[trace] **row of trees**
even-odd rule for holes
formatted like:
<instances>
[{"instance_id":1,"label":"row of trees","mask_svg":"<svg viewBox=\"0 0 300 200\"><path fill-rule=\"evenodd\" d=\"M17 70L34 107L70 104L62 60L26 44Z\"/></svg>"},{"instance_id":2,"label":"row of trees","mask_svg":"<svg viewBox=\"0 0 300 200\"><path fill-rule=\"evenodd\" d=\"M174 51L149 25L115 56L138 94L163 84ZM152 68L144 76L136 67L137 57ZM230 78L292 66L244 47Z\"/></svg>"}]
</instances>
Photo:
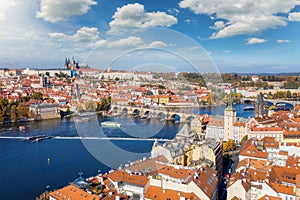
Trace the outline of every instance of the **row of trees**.
<instances>
[{"instance_id":1,"label":"row of trees","mask_svg":"<svg viewBox=\"0 0 300 200\"><path fill-rule=\"evenodd\" d=\"M252 75L248 75L236 74L227 73L225 74L221 74L222 81L226 83L231 83L233 87L248 87L269 88L273 88L273 86L269 86L267 82L285 82L284 84L284 88L292 89L296 89L300 87L300 79L299 75L295 74L296 75L261 75L257 77L259 77L259 81L252 81ZM184 72L179 74L179 78L181 77L186 80L190 82L199 84L201 86L205 86L205 80L209 81L210 80L215 80L220 79L220 75L214 73L208 74L192 73Z\"/></svg>"},{"instance_id":2,"label":"row of trees","mask_svg":"<svg viewBox=\"0 0 300 200\"><path fill-rule=\"evenodd\" d=\"M9 102L6 98L1 98L0 101L0 122L4 122L5 119L8 119L13 122L17 122L17 121L25 118L29 118L33 116L32 113L29 112L29 108L25 106L25 104L26 103L17 101L13 102Z\"/></svg>"},{"instance_id":3,"label":"row of trees","mask_svg":"<svg viewBox=\"0 0 300 200\"><path fill-rule=\"evenodd\" d=\"M293 93L289 90L285 91L277 91L277 92L273 94L270 91L267 95L266 93L266 98L269 99L296 99L294 100L298 99L299 96L300 98L300 93L297 93L293 92Z\"/></svg>"},{"instance_id":4,"label":"row of trees","mask_svg":"<svg viewBox=\"0 0 300 200\"><path fill-rule=\"evenodd\" d=\"M84 111L88 112L103 111L107 111L111 108L110 107L112 100L110 96L106 98L102 98L102 100L98 102L92 101L86 101L82 104L78 104L77 106L77 110L80 112L84 112Z\"/></svg>"},{"instance_id":5,"label":"row of trees","mask_svg":"<svg viewBox=\"0 0 300 200\"><path fill-rule=\"evenodd\" d=\"M31 99L39 101L43 99L43 94L40 92L33 92L31 96L23 96L19 97L19 99L15 101L9 102L8 99L4 98L0 98L0 123L3 123L6 119L12 122L16 122L25 118L29 118L33 117L33 115L30 111L29 113L29 108L30 107L26 106L26 102L30 101Z\"/></svg>"}]
</instances>

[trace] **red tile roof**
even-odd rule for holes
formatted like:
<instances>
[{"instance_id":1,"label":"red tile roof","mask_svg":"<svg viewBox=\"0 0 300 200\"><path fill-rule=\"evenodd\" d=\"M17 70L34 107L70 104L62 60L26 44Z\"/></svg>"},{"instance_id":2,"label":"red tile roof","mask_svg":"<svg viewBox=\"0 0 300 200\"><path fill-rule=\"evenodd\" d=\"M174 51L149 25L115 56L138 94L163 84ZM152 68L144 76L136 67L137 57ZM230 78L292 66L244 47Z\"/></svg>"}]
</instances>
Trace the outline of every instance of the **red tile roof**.
<instances>
[{"instance_id":1,"label":"red tile roof","mask_svg":"<svg viewBox=\"0 0 300 200\"><path fill-rule=\"evenodd\" d=\"M195 200L201 200L193 193L189 193L179 192L175 190L165 189L165 190L159 187L151 186L150 185L146 192L144 198L149 199L164 200L168 199L175 200L180 200L180 197L185 197L186 199Z\"/></svg>"},{"instance_id":2,"label":"red tile roof","mask_svg":"<svg viewBox=\"0 0 300 200\"><path fill-rule=\"evenodd\" d=\"M90 194L80 189L73 185L69 185L65 187L54 191L49 194L50 196L58 200L64 200L68 199L73 200L100 200L100 197L96 195Z\"/></svg>"},{"instance_id":3,"label":"red tile roof","mask_svg":"<svg viewBox=\"0 0 300 200\"><path fill-rule=\"evenodd\" d=\"M124 171L118 170L117 170L113 172L109 174L108 173L108 177L111 181L116 182L121 182L130 184L142 187L144 187L148 181L148 178L144 176L138 175L130 174Z\"/></svg>"}]
</instances>

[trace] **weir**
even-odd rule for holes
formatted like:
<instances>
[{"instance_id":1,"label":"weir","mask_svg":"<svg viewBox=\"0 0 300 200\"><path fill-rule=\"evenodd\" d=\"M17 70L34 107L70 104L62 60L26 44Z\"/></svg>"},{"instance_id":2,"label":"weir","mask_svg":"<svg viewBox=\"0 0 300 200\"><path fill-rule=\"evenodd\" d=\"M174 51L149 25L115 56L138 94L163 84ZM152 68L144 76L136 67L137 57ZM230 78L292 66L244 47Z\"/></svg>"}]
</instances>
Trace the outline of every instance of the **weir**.
<instances>
[{"instance_id":1,"label":"weir","mask_svg":"<svg viewBox=\"0 0 300 200\"><path fill-rule=\"evenodd\" d=\"M135 141L159 141L164 142L171 141L171 139L152 138L130 138L112 137L71 137L57 136L50 139L70 140L118 140ZM16 137L4 136L0 136L0 139L16 139L25 140L31 138L29 137Z\"/></svg>"}]
</instances>

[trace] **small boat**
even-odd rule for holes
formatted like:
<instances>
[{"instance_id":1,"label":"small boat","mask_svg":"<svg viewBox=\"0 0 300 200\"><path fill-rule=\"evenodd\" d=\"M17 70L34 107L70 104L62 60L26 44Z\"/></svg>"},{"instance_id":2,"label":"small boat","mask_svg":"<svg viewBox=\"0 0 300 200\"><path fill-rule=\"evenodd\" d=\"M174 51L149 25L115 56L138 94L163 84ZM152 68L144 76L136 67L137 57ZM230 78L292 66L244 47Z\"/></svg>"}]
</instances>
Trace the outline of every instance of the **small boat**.
<instances>
[{"instance_id":1,"label":"small boat","mask_svg":"<svg viewBox=\"0 0 300 200\"><path fill-rule=\"evenodd\" d=\"M243 108L244 111L253 110L255 109L254 106L247 106Z\"/></svg>"},{"instance_id":2,"label":"small boat","mask_svg":"<svg viewBox=\"0 0 300 200\"><path fill-rule=\"evenodd\" d=\"M26 130L26 127L24 126L19 126L19 130L20 130L23 131L21 130Z\"/></svg>"},{"instance_id":3,"label":"small boat","mask_svg":"<svg viewBox=\"0 0 300 200\"><path fill-rule=\"evenodd\" d=\"M107 128L118 128L122 125L120 123L112 121L104 121L106 122L101 122L101 126Z\"/></svg>"},{"instance_id":4,"label":"small boat","mask_svg":"<svg viewBox=\"0 0 300 200\"><path fill-rule=\"evenodd\" d=\"M41 135L42 136L37 136L36 138L31 141L33 142L38 142L44 140L50 139L54 137L53 136Z\"/></svg>"},{"instance_id":5,"label":"small boat","mask_svg":"<svg viewBox=\"0 0 300 200\"><path fill-rule=\"evenodd\" d=\"M283 107L287 105L284 103L277 103L276 106L281 107Z\"/></svg>"}]
</instances>

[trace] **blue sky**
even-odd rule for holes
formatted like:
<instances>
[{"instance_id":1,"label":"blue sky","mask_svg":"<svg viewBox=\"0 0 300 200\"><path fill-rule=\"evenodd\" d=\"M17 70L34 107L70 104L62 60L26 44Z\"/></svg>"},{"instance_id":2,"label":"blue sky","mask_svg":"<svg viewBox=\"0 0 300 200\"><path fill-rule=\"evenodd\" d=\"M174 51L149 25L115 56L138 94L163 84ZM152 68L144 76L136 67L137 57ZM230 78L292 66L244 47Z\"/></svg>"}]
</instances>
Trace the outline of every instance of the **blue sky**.
<instances>
[{"instance_id":1,"label":"blue sky","mask_svg":"<svg viewBox=\"0 0 300 200\"><path fill-rule=\"evenodd\" d=\"M105 68L109 65L117 69L136 69L140 66L148 66L151 70L151 64L171 68L175 71L189 71L193 68L201 72L212 69L223 72L250 72L254 73L265 72L299 72L300 64L298 57L300 53L300 0L291 0L287 1L277 0L241 0L237 1L229 0L141 0L137 1L119 0L34 0L25 2L20 0L0 0L0 67L27 67L44 68L63 67L65 57L73 56L81 62L85 62L94 68ZM116 59L121 55L126 55L121 58Z\"/></svg>"}]
</instances>

